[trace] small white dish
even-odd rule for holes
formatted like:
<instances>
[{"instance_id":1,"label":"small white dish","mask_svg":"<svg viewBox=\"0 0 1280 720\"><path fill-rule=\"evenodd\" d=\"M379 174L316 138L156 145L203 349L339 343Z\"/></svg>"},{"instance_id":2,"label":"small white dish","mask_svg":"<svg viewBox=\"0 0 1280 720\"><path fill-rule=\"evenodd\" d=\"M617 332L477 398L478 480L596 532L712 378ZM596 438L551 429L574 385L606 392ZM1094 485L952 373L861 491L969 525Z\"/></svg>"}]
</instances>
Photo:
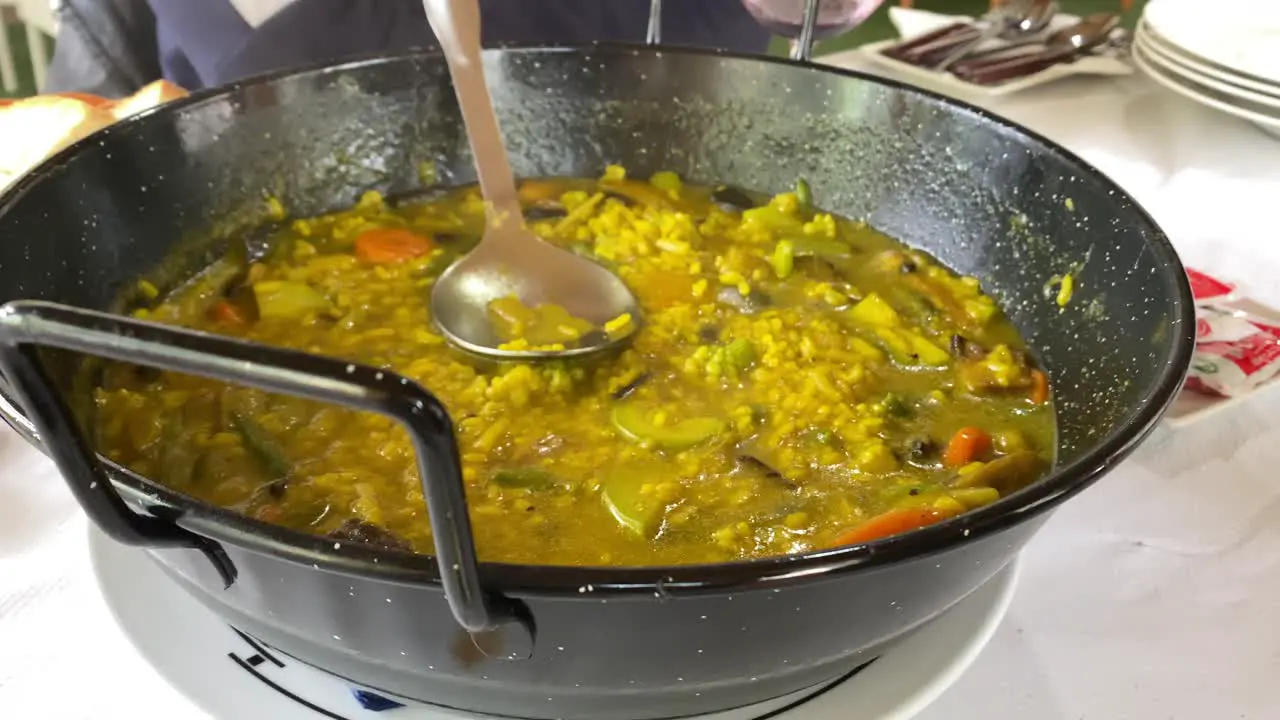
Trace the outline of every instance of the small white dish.
<instances>
[{"instance_id":1,"label":"small white dish","mask_svg":"<svg viewBox=\"0 0 1280 720\"><path fill-rule=\"evenodd\" d=\"M1135 33L1135 42L1141 41L1152 54L1158 54L1197 74L1236 86L1242 89L1270 96L1280 98L1280 83L1272 83L1251 75L1239 73L1188 52L1160 36L1144 19L1139 21Z\"/></svg>"},{"instance_id":2,"label":"small white dish","mask_svg":"<svg viewBox=\"0 0 1280 720\"><path fill-rule=\"evenodd\" d=\"M1251 122L1269 134L1280 138L1280 112L1274 108L1223 92L1170 70L1147 51L1143 45L1135 43L1132 48L1133 60L1152 79L1165 87L1198 103Z\"/></svg>"},{"instance_id":3,"label":"small white dish","mask_svg":"<svg viewBox=\"0 0 1280 720\"><path fill-rule=\"evenodd\" d=\"M1156 62L1166 71L1227 95L1280 110L1280 86L1273 92L1264 92L1242 85L1234 79L1217 74L1206 73L1181 57L1163 48L1147 34L1140 32L1134 36L1134 44L1141 45L1148 59Z\"/></svg>"},{"instance_id":4,"label":"small white dish","mask_svg":"<svg viewBox=\"0 0 1280 720\"><path fill-rule=\"evenodd\" d=\"M1259 392L1266 392L1280 385L1280 380L1271 380L1248 394L1234 397L1213 396L1197 392L1182 390L1163 418L1163 424L1174 429L1190 426L1251 399Z\"/></svg>"},{"instance_id":5,"label":"small white dish","mask_svg":"<svg viewBox=\"0 0 1280 720\"><path fill-rule=\"evenodd\" d=\"M1257 92L1196 71L1164 52L1141 36L1135 36L1134 44L1141 47L1146 60L1158 65L1160 69L1176 77L1220 94L1226 98L1233 98L1243 102L1256 104L1260 108L1273 108L1275 113L1280 113L1280 95L1273 95Z\"/></svg>"},{"instance_id":6,"label":"small white dish","mask_svg":"<svg viewBox=\"0 0 1280 720\"><path fill-rule=\"evenodd\" d=\"M1280 84L1280 3L1269 0L1151 0L1143 9L1143 21L1163 39L1186 52L1223 67L1234 73L1249 75L1267 84Z\"/></svg>"}]
</instances>

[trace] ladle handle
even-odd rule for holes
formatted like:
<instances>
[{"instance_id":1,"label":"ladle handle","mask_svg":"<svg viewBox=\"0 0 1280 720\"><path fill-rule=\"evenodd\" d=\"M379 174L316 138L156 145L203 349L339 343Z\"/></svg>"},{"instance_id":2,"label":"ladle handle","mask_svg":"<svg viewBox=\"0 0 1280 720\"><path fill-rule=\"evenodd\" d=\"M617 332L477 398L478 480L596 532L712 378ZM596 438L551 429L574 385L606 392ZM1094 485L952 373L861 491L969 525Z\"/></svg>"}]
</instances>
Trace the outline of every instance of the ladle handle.
<instances>
[{"instance_id":1,"label":"ladle handle","mask_svg":"<svg viewBox=\"0 0 1280 720\"><path fill-rule=\"evenodd\" d=\"M37 352L40 347L50 347L287 394L387 416L405 427L413 443L436 548L436 563L447 601L458 624L473 633L514 627L519 635L503 645L519 649L512 655L523 658L532 650L533 626L525 608L517 602L482 589L452 422L440 401L417 383L396 373L325 357L42 301L15 301L0 307L0 367L41 442L86 512L109 536L128 544L152 547L194 546L212 557L229 584L235 574L216 542L183 528L172 520L134 513L118 494L61 395L47 376Z\"/></svg>"},{"instance_id":2,"label":"ladle handle","mask_svg":"<svg viewBox=\"0 0 1280 720\"><path fill-rule=\"evenodd\" d=\"M509 215L517 218L521 217L515 181L485 79L481 55L481 14L478 0L423 0L424 9L446 59L471 147L481 191L489 207L491 220Z\"/></svg>"}]
</instances>

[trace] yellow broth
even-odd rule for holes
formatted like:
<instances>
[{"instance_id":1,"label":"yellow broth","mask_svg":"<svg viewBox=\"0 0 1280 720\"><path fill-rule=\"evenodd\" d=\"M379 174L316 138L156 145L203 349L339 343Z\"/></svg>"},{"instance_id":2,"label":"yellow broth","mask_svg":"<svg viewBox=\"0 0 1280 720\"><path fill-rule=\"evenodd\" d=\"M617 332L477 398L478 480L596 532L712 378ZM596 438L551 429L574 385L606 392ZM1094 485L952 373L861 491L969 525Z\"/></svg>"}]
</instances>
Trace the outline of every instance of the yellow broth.
<instances>
[{"instance_id":1,"label":"yellow broth","mask_svg":"<svg viewBox=\"0 0 1280 720\"><path fill-rule=\"evenodd\" d=\"M525 181L520 190L532 227L539 235L614 268L640 299L645 323L625 352L581 361L501 364L477 360L449 347L432 324L428 299L434 278L479 238L484 206L474 187L395 206L372 192L347 212L289 222L258 258L235 251L186 286L137 313L145 318L395 370L421 383L443 401L455 423L478 552L487 561L575 565L641 565L716 562L796 553L895 534L987 504L1037 479L1053 457L1053 417L1044 374L1035 368L1016 331L972 278L962 278L864 224L816 210L807 186L767 199L730 188L687 187L671 172L637 180L612 166L602 178ZM114 460L192 497L299 530L430 554L433 539L407 434L385 418L176 374L112 365L95 395L98 448Z\"/></svg>"}]
</instances>

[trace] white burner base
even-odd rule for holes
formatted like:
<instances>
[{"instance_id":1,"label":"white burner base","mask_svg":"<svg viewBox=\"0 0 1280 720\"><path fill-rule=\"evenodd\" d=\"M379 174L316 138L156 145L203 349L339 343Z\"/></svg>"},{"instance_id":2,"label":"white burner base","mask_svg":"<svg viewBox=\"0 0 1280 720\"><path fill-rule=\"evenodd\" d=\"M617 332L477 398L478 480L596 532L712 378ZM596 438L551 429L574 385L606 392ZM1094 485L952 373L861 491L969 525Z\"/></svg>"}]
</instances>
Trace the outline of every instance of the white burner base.
<instances>
[{"instance_id":1,"label":"white burner base","mask_svg":"<svg viewBox=\"0 0 1280 720\"><path fill-rule=\"evenodd\" d=\"M157 672L201 709L217 720L268 718L275 720L480 720L477 715L417 706L398 707L379 711L362 706L346 682L265 648L242 636L170 581L141 551L115 543L91 527L89 540L91 561L106 604L130 641ZM957 679L989 641L1012 601L1018 573L1016 559L970 596L854 676L824 688L811 689L755 706L704 716L700 720L907 720L919 713Z\"/></svg>"}]
</instances>

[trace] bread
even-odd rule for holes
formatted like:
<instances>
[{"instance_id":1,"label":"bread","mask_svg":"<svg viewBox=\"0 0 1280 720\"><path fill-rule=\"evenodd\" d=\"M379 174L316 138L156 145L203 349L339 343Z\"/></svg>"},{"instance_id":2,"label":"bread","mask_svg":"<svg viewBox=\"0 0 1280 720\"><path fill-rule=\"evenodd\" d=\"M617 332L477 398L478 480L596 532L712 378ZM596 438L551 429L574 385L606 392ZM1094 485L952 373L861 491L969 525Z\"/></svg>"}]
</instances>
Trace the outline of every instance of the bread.
<instances>
[{"instance_id":1,"label":"bread","mask_svg":"<svg viewBox=\"0 0 1280 720\"><path fill-rule=\"evenodd\" d=\"M0 158L0 189L6 188L9 184L51 155L80 139L115 122L115 118L110 111L75 98L52 96L36 96L15 102L0 110Z\"/></svg>"},{"instance_id":2,"label":"bread","mask_svg":"<svg viewBox=\"0 0 1280 720\"><path fill-rule=\"evenodd\" d=\"M115 102L109 107L116 120L120 120L169 101L183 97L188 94L185 90L178 86L165 80L157 80L145 86L127 98Z\"/></svg>"},{"instance_id":3,"label":"bread","mask_svg":"<svg viewBox=\"0 0 1280 720\"><path fill-rule=\"evenodd\" d=\"M181 88L161 79L146 86L127 98L116 100L78 93L40 95L14 101L0 101L0 191L47 158L73 143L119 120L186 94Z\"/></svg>"}]
</instances>

